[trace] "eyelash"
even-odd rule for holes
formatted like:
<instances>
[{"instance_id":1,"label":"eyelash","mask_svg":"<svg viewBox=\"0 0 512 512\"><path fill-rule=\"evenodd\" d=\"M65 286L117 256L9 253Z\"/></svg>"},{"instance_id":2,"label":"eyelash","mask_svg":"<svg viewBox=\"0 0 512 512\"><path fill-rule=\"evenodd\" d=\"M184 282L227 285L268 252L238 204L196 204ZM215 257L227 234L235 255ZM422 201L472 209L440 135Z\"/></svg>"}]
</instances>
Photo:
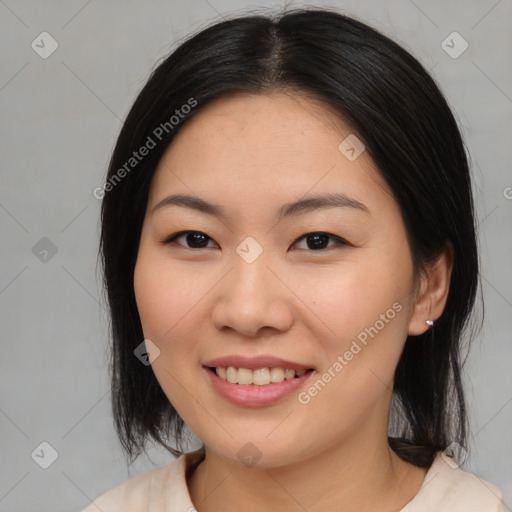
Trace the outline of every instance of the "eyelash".
<instances>
[{"instance_id":1,"label":"eyelash","mask_svg":"<svg viewBox=\"0 0 512 512\"><path fill-rule=\"evenodd\" d=\"M311 232L303 235L295 240L293 244L294 245L303 239L309 236L316 235L323 235L328 237L334 240L340 246L352 246L347 241L335 235L329 233L323 232ZM175 233L171 235L161 242L164 245L168 245L174 242L178 238L185 235L190 234L197 234L204 235L209 240L214 240L204 233L199 231L187 230L189 231L182 231ZM320 252L325 251L334 247L335 246L324 248L313 250L315 249L305 249L309 252ZM189 249L194 251L198 251L202 249L208 249L208 247L203 247L197 248L187 247L180 244L176 244L186 249Z\"/></svg>"}]
</instances>

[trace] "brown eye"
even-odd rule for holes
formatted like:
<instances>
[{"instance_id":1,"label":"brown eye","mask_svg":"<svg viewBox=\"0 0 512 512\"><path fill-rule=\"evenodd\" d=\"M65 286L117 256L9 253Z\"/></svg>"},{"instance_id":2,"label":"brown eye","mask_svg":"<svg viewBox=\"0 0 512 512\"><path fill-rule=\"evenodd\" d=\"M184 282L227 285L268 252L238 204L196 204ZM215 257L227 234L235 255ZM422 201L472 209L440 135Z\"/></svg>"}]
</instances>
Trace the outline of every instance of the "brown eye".
<instances>
[{"instance_id":1,"label":"brown eye","mask_svg":"<svg viewBox=\"0 0 512 512\"><path fill-rule=\"evenodd\" d=\"M209 240L213 241L210 237L203 233L198 231L182 231L172 235L162 242L167 245L172 243L184 237L186 245L184 245L185 248L196 249L200 249L207 248ZM184 246L180 243L177 243L177 245Z\"/></svg>"},{"instance_id":2,"label":"brown eye","mask_svg":"<svg viewBox=\"0 0 512 512\"><path fill-rule=\"evenodd\" d=\"M339 245L348 245L347 242L337 236L326 233L320 232L306 234L299 238L294 244L295 245L299 242L304 239L306 242L306 248L311 250L316 251L325 249L330 248L337 243ZM330 246L326 245L329 243L329 239L334 240L336 243Z\"/></svg>"}]
</instances>

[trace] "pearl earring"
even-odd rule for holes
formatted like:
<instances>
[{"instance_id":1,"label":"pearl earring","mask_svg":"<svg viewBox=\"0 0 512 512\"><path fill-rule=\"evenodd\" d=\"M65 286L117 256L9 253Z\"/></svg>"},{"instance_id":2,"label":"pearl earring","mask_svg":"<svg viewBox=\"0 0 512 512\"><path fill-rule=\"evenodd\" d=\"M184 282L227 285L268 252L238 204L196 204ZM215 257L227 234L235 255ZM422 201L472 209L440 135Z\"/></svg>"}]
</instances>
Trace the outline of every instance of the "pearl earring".
<instances>
[{"instance_id":1,"label":"pearl earring","mask_svg":"<svg viewBox=\"0 0 512 512\"><path fill-rule=\"evenodd\" d=\"M433 327L434 323L434 321L430 320L426 320L426 322L425 322L429 327Z\"/></svg>"}]
</instances>

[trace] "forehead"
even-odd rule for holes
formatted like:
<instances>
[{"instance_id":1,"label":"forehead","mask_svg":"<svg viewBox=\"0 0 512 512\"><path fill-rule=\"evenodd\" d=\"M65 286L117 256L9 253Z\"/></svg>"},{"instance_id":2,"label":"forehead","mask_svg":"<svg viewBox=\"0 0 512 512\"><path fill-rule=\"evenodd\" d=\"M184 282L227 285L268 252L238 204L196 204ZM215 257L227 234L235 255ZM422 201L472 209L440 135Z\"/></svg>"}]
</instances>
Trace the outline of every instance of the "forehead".
<instances>
[{"instance_id":1,"label":"forehead","mask_svg":"<svg viewBox=\"0 0 512 512\"><path fill-rule=\"evenodd\" d=\"M350 132L348 125L327 105L303 93L277 92L265 95L241 92L216 99L202 108L178 133L171 145L181 145L183 138L194 138L196 142L208 145L209 141L220 142L233 146L250 140L256 149L268 148L291 149L298 154L302 149L296 143L308 141L310 148L322 141L329 144L325 137L334 137L335 141L342 137L346 137Z\"/></svg>"},{"instance_id":2,"label":"forehead","mask_svg":"<svg viewBox=\"0 0 512 512\"><path fill-rule=\"evenodd\" d=\"M337 187L346 192L368 195L372 188L380 189L381 193L388 188L366 150L352 162L339 150L340 142L353 135L349 125L327 105L313 98L293 93L275 93L268 95L240 93L215 100L196 113L179 131L161 159L151 185L150 201L155 202L164 194L176 190L200 193L214 191L223 193L227 201L229 191L260 196L268 200L274 195L286 191L288 196L296 199L308 193L325 191Z\"/></svg>"}]
</instances>

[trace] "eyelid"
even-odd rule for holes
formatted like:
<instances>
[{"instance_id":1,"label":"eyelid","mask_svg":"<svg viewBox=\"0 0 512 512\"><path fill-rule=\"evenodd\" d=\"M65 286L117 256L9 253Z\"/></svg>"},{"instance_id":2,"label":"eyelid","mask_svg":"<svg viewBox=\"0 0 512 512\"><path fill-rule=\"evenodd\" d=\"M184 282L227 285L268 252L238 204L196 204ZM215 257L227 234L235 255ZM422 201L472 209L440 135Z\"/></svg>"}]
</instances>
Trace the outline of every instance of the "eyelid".
<instances>
[{"instance_id":1,"label":"eyelid","mask_svg":"<svg viewBox=\"0 0 512 512\"><path fill-rule=\"evenodd\" d=\"M183 230L170 235L160 242L163 245L167 245L174 242L178 238L181 236L193 233L198 234L202 234L206 236L210 240L216 243L213 239L205 233L201 231L193 230ZM181 247L195 251L199 251L208 247L202 248L190 248L180 244L176 244Z\"/></svg>"},{"instance_id":2,"label":"eyelid","mask_svg":"<svg viewBox=\"0 0 512 512\"><path fill-rule=\"evenodd\" d=\"M320 253L325 252L338 246L353 246L349 242L339 236L333 234L328 232L322 231L314 231L303 234L293 242L293 245L297 244L300 241L311 235L325 235L329 237L337 243L332 246L323 249L315 250L304 249L308 252L315 253L315 252Z\"/></svg>"}]
</instances>

